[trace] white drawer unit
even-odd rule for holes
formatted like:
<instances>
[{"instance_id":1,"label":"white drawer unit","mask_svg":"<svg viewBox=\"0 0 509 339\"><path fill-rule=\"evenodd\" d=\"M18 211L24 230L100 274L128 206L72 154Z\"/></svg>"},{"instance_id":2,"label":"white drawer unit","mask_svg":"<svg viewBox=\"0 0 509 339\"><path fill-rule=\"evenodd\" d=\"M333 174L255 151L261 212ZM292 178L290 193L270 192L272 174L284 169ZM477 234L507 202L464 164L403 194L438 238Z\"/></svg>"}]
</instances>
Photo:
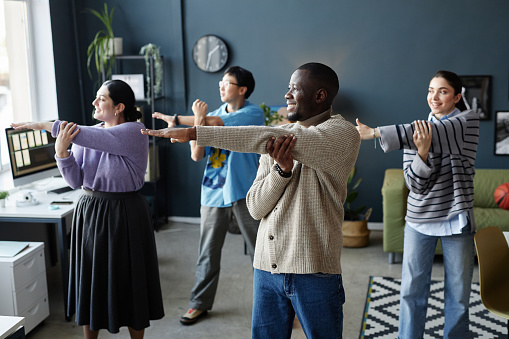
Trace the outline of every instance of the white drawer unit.
<instances>
[{"instance_id":1,"label":"white drawer unit","mask_svg":"<svg viewBox=\"0 0 509 339\"><path fill-rule=\"evenodd\" d=\"M31 242L28 247L13 257L0 257L0 315L7 316L20 316L25 317L25 333L29 332L49 315L49 306L44 251L44 243L40 242Z\"/></svg>"}]
</instances>

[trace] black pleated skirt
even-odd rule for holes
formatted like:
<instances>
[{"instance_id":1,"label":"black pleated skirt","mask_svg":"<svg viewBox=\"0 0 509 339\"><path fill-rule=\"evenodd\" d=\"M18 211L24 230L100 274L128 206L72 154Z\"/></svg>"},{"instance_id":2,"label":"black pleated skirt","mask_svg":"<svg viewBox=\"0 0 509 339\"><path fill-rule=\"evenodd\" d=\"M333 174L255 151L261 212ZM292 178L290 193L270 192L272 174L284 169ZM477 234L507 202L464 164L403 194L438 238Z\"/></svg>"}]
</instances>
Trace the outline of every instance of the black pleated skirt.
<instances>
[{"instance_id":1,"label":"black pleated skirt","mask_svg":"<svg viewBox=\"0 0 509 339\"><path fill-rule=\"evenodd\" d=\"M149 326L149 321L162 318L164 314L157 255L153 228L146 199L139 192L114 193L86 191L79 200L74 212L71 243L71 252L68 299L68 316L76 315L77 325L90 325L91 330L107 329L110 333L118 333L120 327L128 326L136 330L141 330Z\"/></svg>"}]
</instances>

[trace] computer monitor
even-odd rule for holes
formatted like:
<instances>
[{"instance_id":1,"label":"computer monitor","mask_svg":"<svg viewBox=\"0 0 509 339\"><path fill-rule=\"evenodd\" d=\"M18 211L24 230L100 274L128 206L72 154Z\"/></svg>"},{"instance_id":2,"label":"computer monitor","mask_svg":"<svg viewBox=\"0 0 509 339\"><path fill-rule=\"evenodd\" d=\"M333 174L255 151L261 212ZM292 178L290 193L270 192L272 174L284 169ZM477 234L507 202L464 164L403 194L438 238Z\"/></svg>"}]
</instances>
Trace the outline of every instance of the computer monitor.
<instances>
[{"instance_id":1,"label":"computer monitor","mask_svg":"<svg viewBox=\"0 0 509 339\"><path fill-rule=\"evenodd\" d=\"M6 134L11 170L14 186L20 186L28 184L38 180L60 175L55 158L55 143L56 139L52 137L50 131L42 130L16 130L12 128L6 128Z\"/></svg>"}]
</instances>

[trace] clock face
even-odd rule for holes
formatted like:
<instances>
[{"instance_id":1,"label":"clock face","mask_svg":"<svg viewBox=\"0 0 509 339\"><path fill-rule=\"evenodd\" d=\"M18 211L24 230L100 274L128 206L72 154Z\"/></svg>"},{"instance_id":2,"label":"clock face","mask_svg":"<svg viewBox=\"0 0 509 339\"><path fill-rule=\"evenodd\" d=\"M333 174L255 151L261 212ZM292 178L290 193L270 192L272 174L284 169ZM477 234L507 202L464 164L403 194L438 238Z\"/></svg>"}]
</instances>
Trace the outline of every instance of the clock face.
<instances>
[{"instance_id":1,"label":"clock face","mask_svg":"<svg viewBox=\"0 0 509 339\"><path fill-rule=\"evenodd\" d=\"M226 64L228 60L228 50L224 41L219 37L212 35L207 35L200 38L195 44L193 48L193 60L199 69L208 72L216 72L222 69Z\"/></svg>"}]
</instances>

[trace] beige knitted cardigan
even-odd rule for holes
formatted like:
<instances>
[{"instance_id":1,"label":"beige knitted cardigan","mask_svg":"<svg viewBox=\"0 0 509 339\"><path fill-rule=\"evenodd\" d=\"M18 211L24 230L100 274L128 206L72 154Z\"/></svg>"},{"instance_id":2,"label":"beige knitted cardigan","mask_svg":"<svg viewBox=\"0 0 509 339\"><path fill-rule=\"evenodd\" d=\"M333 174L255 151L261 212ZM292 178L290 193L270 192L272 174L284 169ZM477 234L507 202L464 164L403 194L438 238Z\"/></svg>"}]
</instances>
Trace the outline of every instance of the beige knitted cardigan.
<instances>
[{"instance_id":1,"label":"beige knitted cardigan","mask_svg":"<svg viewBox=\"0 0 509 339\"><path fill-rule=\"evenodd\" d=\"M273 273L295 273L299 274L324 273L341 274L340 260L342 244L342 225L344 214L343 206L346 196L346 187L347 179L356 161L360 145L359 133L352 124L339 115L330 116L330 110L303 122L274 127L256 126L232 127L211 127L197 126L197 143L201 146L211 146L238 152L245 152L262 154L257 176L246 198L249 211L254 218L261 221L258 232L253 264L255 268ZM294 165L291 178L281 177L275 168L275 163L265 150L266 142L273 136L281 136L294 133L297 139L293 151Z\"/></svg>"}]
</instances>

